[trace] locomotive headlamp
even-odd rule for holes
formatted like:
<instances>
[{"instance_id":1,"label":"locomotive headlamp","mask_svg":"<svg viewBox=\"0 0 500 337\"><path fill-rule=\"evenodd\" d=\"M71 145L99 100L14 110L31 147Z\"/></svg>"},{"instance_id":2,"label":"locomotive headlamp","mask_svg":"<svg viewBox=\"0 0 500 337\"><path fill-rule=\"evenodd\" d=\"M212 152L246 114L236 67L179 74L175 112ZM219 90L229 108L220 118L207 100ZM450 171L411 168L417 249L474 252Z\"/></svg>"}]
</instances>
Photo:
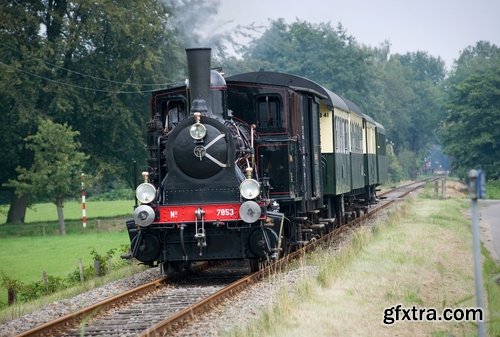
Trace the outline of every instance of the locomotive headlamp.
<instances>
[{"instance_id":1,"label":"locomotive headlamp","mask_svg":"<svg viewBox=\"0 0 500 337\"><path fill-rule=\"evenodd\" d=\"M206 135L206 128L203 124L199 123L196 123L192 125L189 131L192 138L196 140L200 140L204 138Z\"/></svg>"},{"instance_id":2,"label":"locomotive headlamp","mask_svg":"<svg viewBox=\"0 0 500 337\"><path fill-rule=\"evenodd\" d=\"M260 217L261 215L261 209L259 205L254 201L249 200L241 204L239 211L239 215L241 219L247 223L253 223L257 221Z\"/></svg>"},{"instance_id":3,"label":"locomotive headlamp","mask_svg":"<svg viewBox=\"0 0 500 337\"><path fill-rule=\"evenodd\" d=\"M148 226L154 221L155 217L155 213L153 209L150 206L146 205L140 205L134 210L134 214L133 214L135 222L140 226L142 227L146 227Z\"/></svg>"},{"instance_id":4,"label":"locomotive headlamp","mask_svg":"<svg viewBox=\"0 0 500 337\"><path fill-rule=\"evenodd\" d=\"M142 183L137 187L136 192L136 196L139 201L144 204L146 204L152 202L155 198L156 194L156 190L154 186L152 184L148 183Z\"/></svg>"},{"instance_id":5,"label":"locomotive headlamp","mask_svg":"<svg viewBox=\"0 0 500 337\"><path fill-rule=\"evenodd\" d=\"M252 179L246 179L241 182L240 187L240 193L243 198L248 199L253 199L259 196L260 194L260 185L256 180Z\"/></svg>"},{"instance_id":6,"label":"locomotive headlamp","mask_svg":"<svg viewBox=\"0 0 500 337\"><path fill-rule=\"evenodd\" d=\"M201 117L201 113L199 112L195 112L194 114L195 124L192 125L189 131L192 138L196 140L200 140L204 138L206 135L206 127L202 124L200 122Z\"/></svg>"}]
</instances>

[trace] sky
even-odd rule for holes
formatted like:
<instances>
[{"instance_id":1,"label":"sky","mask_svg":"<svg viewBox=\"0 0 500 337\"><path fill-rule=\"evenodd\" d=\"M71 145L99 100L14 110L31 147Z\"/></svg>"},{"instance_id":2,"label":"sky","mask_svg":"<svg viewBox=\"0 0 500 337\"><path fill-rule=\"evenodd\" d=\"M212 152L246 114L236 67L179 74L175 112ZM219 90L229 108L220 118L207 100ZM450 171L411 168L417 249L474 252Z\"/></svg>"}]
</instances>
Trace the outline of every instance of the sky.
<instances>
[{"instance_id":1,"label":"sky","mask_svg":"<svg viewBox=\"0 0 500 337\"><path fill-rule=\"evenodd\" d=\"M397 53L402 54L407 52L424 51L435 57L441 56L449 70L454 61L466 47L475 45L477 41L485 40L500 47L500 0L372 0L224 0L220 0L220 7L216 19L226 29L239 25L254 24L268 26L270 19L284 18L287 23L292 23L297 19L313 23L330 22L334 28L340 22L349 35L354 36L358 43L374 47L387 40L391 46L391 54Z\"/></svg>"}]
</instances>

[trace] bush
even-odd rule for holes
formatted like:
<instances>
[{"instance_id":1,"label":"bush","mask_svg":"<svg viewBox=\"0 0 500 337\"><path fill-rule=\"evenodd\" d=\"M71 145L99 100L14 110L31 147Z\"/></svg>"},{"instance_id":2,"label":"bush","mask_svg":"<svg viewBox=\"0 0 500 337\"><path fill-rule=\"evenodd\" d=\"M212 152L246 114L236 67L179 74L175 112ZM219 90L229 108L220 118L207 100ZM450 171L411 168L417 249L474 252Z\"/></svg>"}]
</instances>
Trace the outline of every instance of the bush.
<instances>
[{"instance_id":1,"label":"bush","mask_svg":"<svg viewBox=\"0 0 500 337\"><path fill-rule=\"evenodd\" d=\"M65 279L58 277L47 275L47 284L44 283L44 281L39 281L33 282L26 284L22 284L19 290L17 300L22 302L26 302L32 300L51 294L66 288L69 286Z\"/></svg>"},{"instance_id":2,"label":"bush","mask_svg":"<svg viewBox=\"0 0 500 337\"><path fill-rule=\"evenodd\" d=\"M486 192L488 199L500 199L500 180L494 180L492 181L488 181L487 183Z\"/></svg>"},{"instance_id":3,"label":"bush","mask_svg":"<svg viewBox=\"0 0 500 337\"><path fill-rule=\"evenodd\" d=\"M79 268L77 268L67 276L68 283L72 285L76 285L80 283L81 281ZM84 280L88 280L94 278L95 276L95 271L93 266L83 266L83 274Z\"/></svg>"},{"instance_id":4,"label":"bush","mask_svg":"<svg viewBox=\"0 0 500 337\"><path fill-rule=\"evenodd\" d=\"M388 158L388 173L389 181L393 183L401 181L405 179L405 173L403 168L397 158L393 155L389 155Z\"/></svg>"}]
</instances>

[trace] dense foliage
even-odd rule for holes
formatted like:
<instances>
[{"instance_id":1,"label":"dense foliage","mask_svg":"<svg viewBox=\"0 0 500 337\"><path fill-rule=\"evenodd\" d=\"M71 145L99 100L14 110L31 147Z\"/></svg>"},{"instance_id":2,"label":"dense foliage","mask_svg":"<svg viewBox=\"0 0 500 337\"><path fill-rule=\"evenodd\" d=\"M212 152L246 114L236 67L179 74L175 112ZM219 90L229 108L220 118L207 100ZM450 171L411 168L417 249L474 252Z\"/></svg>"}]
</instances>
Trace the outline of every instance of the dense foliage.
<instances>
[{"instance_id":1,"label":"dense foliage","mask_svg":"<svg viewBox=\"0 0 500 337\"><path fill-rule=\"evenodd\" d=\"M86 172L92 174L99 182L100 186L109 187L131 175L127 173L133 158L142 164L145 159L143 126L147 119L150 92L179 77L181 67L178 44L174 35L168 27L169 10L158 0L135 1L123 3L114 1L64 0L43 0L33 1L12 0L0 2L0 136L4 153L0 160L1 167L0 184L16 176L15 169L19 166L27 168L32 164L32 154L23 145L23 138L35 132L38 117L44 116L56 122L65 123L80 132L79 140L84 151L91 155ZM9 221L15 222L22 221L23 213L13 217L9 214ZM14 196L10 208L26 207L26 199L23 205L18 205Z\"/></svg>"},{"instance_id":2,"label":"dense foliage","mask_svg":"<svg viewBox=\"0 0 500 337\"><path fill-rule=\"evenodd\" d=\"M462 177L466 176L468 170L472 168L480 168L486 171L488 179L500 179L500 48L485 42L478 42L474 47L470 47L463 51L447 81L448 101L448 115L443 125L442 134L446 152L454 157L454 166Z\"/></svg>"}]
</instances>

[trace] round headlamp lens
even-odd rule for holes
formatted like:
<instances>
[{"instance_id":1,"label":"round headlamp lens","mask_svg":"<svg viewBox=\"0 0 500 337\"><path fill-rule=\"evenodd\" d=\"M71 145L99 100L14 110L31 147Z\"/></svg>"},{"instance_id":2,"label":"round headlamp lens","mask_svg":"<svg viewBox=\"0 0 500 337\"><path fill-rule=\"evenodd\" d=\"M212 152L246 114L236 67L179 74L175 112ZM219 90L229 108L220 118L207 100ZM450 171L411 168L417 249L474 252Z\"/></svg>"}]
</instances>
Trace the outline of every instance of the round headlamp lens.
<instances>
[{"instance_id":1,"label":"round headlamp lens","mask_svg":"<svg viewBox=\"0 0 500 337\"><path fill-rule=\"evenodd\" d=\"M252 179L245 179L240 185L240 193L243 198L248 199L253 199L259 196L260 194L260 185L256 180Z\"/></svg>"},{"instance_id":2,"label":"round headlamp lens","mask_svg":"<svg viewBox=\"0 0 500 337\"><path fill-rule=\"evenodd\" d=\"M239 214L240 218L247 223L253 223L257 221L260 217L261 215L261 209L259 205L254 201L249 200L240 205Z\"/></svg>"},{"instance_id":3,"label":"round headlamp lens","mask_svg":"<svg viewBox=\"0 0 500 337\"><path fill-rule=\"evenodd\" d=\"M190 131L189 131L192 138L196 140L200 140L204 138L206 135L206 127L202 124L198 123L191 125Z\"/></svg>"},{"instance_id":4,"label":"round headlamp lens","mask_svg":"<svg viewBox=\"0 0 500 337\"><path fill-rule=\"evenodd\" d=\"M154 221L155 217L155 213L153 209L150 206L146 205L140 205L135 209L134 214L134 219L137 224L142 227L146 227L148 226Z\"/></svg>"},{"instance_id":5,"label":"round headlamp lens","mask_svg":"<svg viewBox=\"0 0 500 337\"><path fill-rule=\"evenodd\" d=\"M156 194L156 190L154 186L152 184L148 183L142 183L137 187L136 192L136 196L140 203L146 204L152 202L155 198Z\"/></svg>"}]
</instances>

